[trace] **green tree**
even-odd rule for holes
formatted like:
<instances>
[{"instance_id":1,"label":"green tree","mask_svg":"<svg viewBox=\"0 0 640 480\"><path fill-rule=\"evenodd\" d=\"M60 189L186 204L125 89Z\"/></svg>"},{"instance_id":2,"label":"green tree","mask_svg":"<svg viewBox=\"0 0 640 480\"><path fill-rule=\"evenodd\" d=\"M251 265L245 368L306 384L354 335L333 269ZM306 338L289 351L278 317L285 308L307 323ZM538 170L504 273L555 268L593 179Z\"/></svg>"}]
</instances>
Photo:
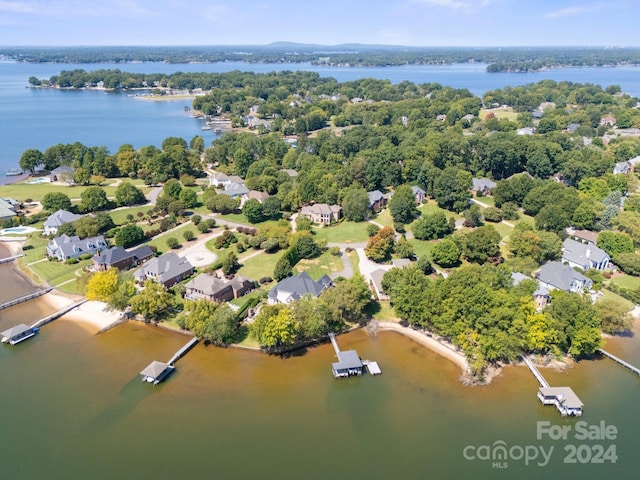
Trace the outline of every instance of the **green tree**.
<instances>
[{"instance_id":1,"label":"green tree","mask_svg":"<svg viewBox=\"0 0 640 480\"><path fill-rule=\"evenodd\" d=\"M85 189L81 194L81 204L82 210L90 212L107 209L110 203L107 197L105 190L97 186L92 186Z\"/></svg>"},{"instance_id":2,"label":"green tree","mask_svg":"<svg viewBox=\"0 0 640 480\"><path fill-rule=\"evenodd\" d=\"M242 212L250 223L254 224L264 221L263 206L256 198L246 201L242 208Z\"/></svg>"},{"instance_id":3,"label":"green tree","mask_svg":"<svg viewBox=\"0 0 640 480\"><path fill-rule=\"evenodd\" d=\"M369 198L365 189L355 183L344 191L341 205L344 218L349 221L360 222L365 220L368 216L369 202Z\"/></svg>"},{"instance_id":4,"label":"green tree","mask_svg":"<svg viewBox=\"0 0 640 480\"><path fill-rule=\"evenodd\" d=\"M174 178L171 178L165 182L163 188L163 194L176 200L180 199L180 195L182 191L182 186L178 180Z\"/></svg>"},{"instance_id":5,"label":"green tree","mask_svg":"<svg viewBox=\"0 0 640 480\"><path fill-rule=\"evenodd\" d=\"M195 238L195 234L191 230L187 230L183 232L183 236L184 240L188 242L193 240Z\"/></svg>"},{"instance_id":6,"label":"green tree","mask_svg":"<svg viewBox=\"0 0 640 480\"><path fill-rule=\"evenodd\" d=\"M469 172L452 167L446 167L434 182L434 196L439 206L443 208L457 212L461 212L467 208L471 197L470 189L472 185L472 177Z\"/></svg>"},{"instance_id":7,"label":"green tree","mask_svg":"<svg viewBox=\"0 0 640 480\"><path fill-rule=\"evenodd\" d=\"M293 344L298 336L299 332L299 326L288 307L281 305L263 307L261 311L255 319L250 328L251 333L262 346L269 347L280 347Z\"/></svg>"},{"instance_id":8,"label":"green tree","mask_svg":"<svg viewBox=\"0 0 640 480\"><path fill-rule=\"evenodd\" d=\"M407 185L404 185L397 188L389 202L389 210L394 221L399 223L406 224L411 223L413 220L419 213L416 207L416 201L411 187Z\"/></svg>"},{"instance_id":9,"label":"green tree","mask_svg":"<svg viewBox=\"0 0 640 480\"><path fill-rule=\"evenodd\" d=\"M70 199L66 194L59 192L48 192L42 198L41 202L43 209L47 211L68 210L71 208L71 203Z\"/></svg>"},{"instance_id":10,"label":"green tree","mask_svg":"<svg viewBox=\"0 0 640 480\"><path fill-rule=\"evenodd\" d=\"M602 249L608 254L613 257L622 253L633 253L635 250L632 238L629 234L622 232L603 231L598 235L597 246Z\"/></svg>"},{"instance_id":11,"label":"green tree","mask_svg":"<svg viewBox=\"0 0 640 480\"><path fill-rule=\"evenodd\" d=\"M150 280L145 282L143 290L133 297L130 302L132 311L137 314L141 315L147 320L156 319L164 312L173 305L173 296L166 291L163 286Z\"/></svg>"},{"instance_id":12,"label":"green tree","mask_svg":"<svg viewBox=\"0 0 640 480\"><path fill-rule=\"evenodd\" d=\"M433 262L445 268L453 267L459 264L461 252L457 245L452 240L444 239L435 245L434 246L431 251L431 257Z\"/></svg>"},{"instance_id":13,"label":"green tree","mask_svg":"<svg viewBox=\"0 0 640 480\"><path fill-rule=\"evenodd\" d=\"M180 244L177 238L173 237L170 237L166 239L166 245L171 249L175 249L179 248Z\"/></svg>"},{"instance_id":14,"label":"green tree","mask_svg":"<svg viewBox=\"0 0 640 480\"><path fill-rule=\"evenodd\" d=\"M462 237L462 249L464 257L469 261L482 264L489 260L496 262L500 257L500 250L499 243L501 238L499 234L492 225L487 225L476 229L468 233Z\"/></svg>"},{"instance_id":15,"label":"green tree","mask_svg":"<svg viewBox=\"0 0 640 480\"><path fill-rule=\"evenodd\" d=\"M306 295L291 304L291 313L294 320L300 327L299 331L299 335L301 339L317 338L327 333L332 320L332 314L326 301L321 298L315 298L310 295Z\"/></svg>"},{"instance_id":16,"label":"green tree","mask_svg":"<svg viewBox=\"0 0 640 480\"><path fill-rule=\"evenodd\" d=\"M422 240L434 240L445 236L452 233L449 226L445 213L438 211L431 214L424 214L413 224L413 231L415 238Z\"/></svg>"},{"instance_id":17,"label":"green tree","mask_svg":"<svg viewBox=\"0 0 640 480\"><path fill-rule=\"evenodd\" d=\"M234 252L230 252L224 260L222 264L222 270L223 274L227 276L232 274L236 272L241 266L238 260L237 256Z\"/></svg>"},{"instance_id":18,"label":"green tree","mask_svg":"<svg viewBox=\"0 0 640 480\"><path fill-rule=\"evenodd\" d=\"M185 208L195 208L198 204L198 197L195 191L187 188L182 190L179 195L179 199L183 204Z\"/></svg>"},{"instance_id":19,"label":"green tree","mask_svg":"<svg viewBox=\"0 0 640 480\"><path fill-rule=\"evenodd\" d=\"M147 202L143 192L138 188L134 185L129 182L123 182L116 188L115 195L116 202L118 206L129 206L142 204Z\"/></svg>"},{"instance_id":20,"label":"green tree","mask_svg":"<svg viewBox=\"0 0 640 480\"><path fill-rule=\"evenodd\" d=\"M287 256L282 256L278 261L274 269L274 278L279 281L287 277L292 275L292 266Z\"/></svg>"},{"instance_id":21,"label":"green tree","mask_svg":"<svg viewBox=\"0 0 640 480\"><path fill-rule=\"evenodd\" d=\"M117 246L121 246L125 248L135 245L141 242L145 239L145 234L141 227L134 224L129 224L124 226L118 230L115 236L115 243Z\"/></svg>"},{"instance_id":22,"label":"green tree","mask_svg":"<svg viewBox=\"0 0 640 480\"><path fill-rule=\"evenodd\" d=\"M203 336L204 339L217 344L228 344L233 343L237 333L238 327L237 315L228 304L224 304L217 307L207 323Z\"/></svg>"},{"instance_id":23,"label":"green tree","mask_svg":"<svg viewBox=\"0 0 640 480\"><path fill-rule=\"evenodd\" d=\"M320 247L310 232L304 231L303 231L292 234L291 245L295 250L299 259L310 259L318 257L322 252Z\"/></svg>"},{"instance_id":24,"label":"green tree","mask_svg":"<svg viewBox=\"0 0 640 480\"><path fill-rule=\"evenodd\" d=\"M34 174L36 167L44 163L44 158L43 153L36 149L28 149L22 153L19 163L20 168L25 171L29 171Z\"/></svg>"},{"instance_id":25,"label":"green tree","mask_svg":"<svg viewBox=\"0 0 640 480\"><path fill-rule=\"evenodd\" d=\"M91 175L89 170L81 167L78 167L74 173L74 182L78 185L86 185L90 182L91 178Z\"/></svg>"},{"instance_id":26,"label":"green tree","mask_svg":"<svg viewBox=\"0 0 640 480\"><path fill-rule=\"evenodd\" d=\"M357 323L365 321L367 317L366 310L371 302L371 293L362 275L355 275L348 279L335 282L335 286L324 291L321 296L328 306L333 318L333 324L329 326L335 328L344 322L351 323Z\"/></svg>"},{"instance_id":27,"label":"green tree","mask_svg":"<svg viewBox=\"0 0 640 480\"><path fill-rule=\"evenodd\" d=\"M262 205L262 209L264 217L269 219L278 220L281 216L281 203L279 198L275 196L269 196L263 201Z\"/></svg>"}]
</instances>

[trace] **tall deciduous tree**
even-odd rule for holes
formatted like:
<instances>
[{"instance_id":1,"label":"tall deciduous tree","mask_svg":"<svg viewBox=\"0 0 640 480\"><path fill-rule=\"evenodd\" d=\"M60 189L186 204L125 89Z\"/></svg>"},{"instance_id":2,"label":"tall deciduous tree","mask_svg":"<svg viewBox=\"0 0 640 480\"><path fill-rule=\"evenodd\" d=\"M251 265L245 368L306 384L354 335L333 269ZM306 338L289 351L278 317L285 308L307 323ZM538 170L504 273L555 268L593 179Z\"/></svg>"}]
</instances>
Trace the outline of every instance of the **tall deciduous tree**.
<instances>
[{"instance_id":1,"label":"tall deciduous tree","mask_svg":"<svg viewBox=\"0 0 640 480\"><path fill-rule=\"evenodd\" d=\"M83 210L89 212L103 210L109 206L109 202L105 190L97 186L89 187L81 193L81 205Z\"/></svg>"},{"instance_id":2,"label":"tall deciduous tree","mask_svg":"<svg viewBox=\"0 0 640 480\"><path fill-rule=\"evenodd\" d=\"M65 194L61 192L49 192L44 195L41 202L43 209L48 211L67 210L71 209L71 202L69 197Z\"/></svg>"},{"instance_id":3,"label":"tall deciduous tree","mask_svg":"<svg viewBox=\"0 0 640 480\"><path fill-rule=\"evenodd\" d=\"M165 290L163 286L150 280L147 280L142 291L132 298L130 302L132 311L137 314L141 315L148 320L155 319L173 305L173 297Z\"/></svg>"},{"instance_id":4,"label":"tall deciduous tree","mask_svg":"<svg viewBox=\"0 0 640 480\"><path fill-rule=\"evenodd\" d=\"M416 207L416 201L411 187L407 185L404 185L397 188L389 202L389 209L394 222L405 224L411 223L413 220L419 213Z\"/></svg>"},{"instance_id":5,"label":"tall deciduous tree","mask_svg":"<svg viewBox=\"0 0 640 480\"><path fill-rule=\"evenodd\" d=\"M137 205L145 203L146 199L142 191L134 185L129 182L124 182L116 188L115 195L116 203L120 206L126 206Z\"/></svg>"},{"instance_id":6,"label":"tall deciduous tree","mask_svg":"<svg viewBox=\"0 0 640 480\"><path fill-rule=\"evenodd\" d=\"M118 272L116 268L111 268L105 271L97 272L91 276L87 283L85 295L89 300L102 301L107 301L116 291L118 287Z\"/></svg>"},{"instance_id":7,"label":"tall deciduous tree","mask_svg":"<svg viewBox=\"0 0 640 480\"><path fill-rule=\"evenodd\" d=\"M369 205L369 200L368 195L365 189L355 183L354 185L348 188L344 192L342 202L342 212L346 220L357 222L363 221L367 218Z\"/></svg>"}]
</instances>

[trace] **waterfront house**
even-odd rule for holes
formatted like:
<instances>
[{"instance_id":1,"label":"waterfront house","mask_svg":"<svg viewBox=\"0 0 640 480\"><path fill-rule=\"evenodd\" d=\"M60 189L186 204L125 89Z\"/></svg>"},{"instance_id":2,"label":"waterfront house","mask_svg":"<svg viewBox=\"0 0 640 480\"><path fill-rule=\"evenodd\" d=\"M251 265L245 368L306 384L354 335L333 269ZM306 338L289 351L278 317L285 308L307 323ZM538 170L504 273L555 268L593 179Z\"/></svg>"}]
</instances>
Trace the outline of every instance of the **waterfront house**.
<instances>
[{"instance_id":1,"label":"waterfront house","mask_svg":"<svg viewBox=\"0 0 640 480\"><path fill-rule=\"evenodd\" d=\"M537 278L540 286L548 290L552 290L556 289L576 293L582 293L591 289L592 285L592 281L569 266L556 261L552 261L547 263L540 268Z\"/></svg>"},{"instance_id":2,"label":"waterfront house","mask_svg":"<svg viewBox=\"0 0 640 480\"><path fill-rule=\"evenodd\" d=\"M477 196L479 194L483 196L489 195L491 192L497 185L496 183L488 178L472 178L472 189L473 193Z\"/></svg>"},{"instance_id":3,"label":"waterfront house","mask_svg":"<svg viewBox=\"0 0 640 480\"><path fill-rule=\"evenodd\" d=\"M79 236L71 236L63 235L53 239L47 244L46 251L47 258L56 258L60 261L65 261L72 258L77 258L85 254L93 255L106 250L108 246L104 237L101 235L80 240Z\"/></svg>"},{"instance_id":4,"label":"waterfront house","mask_svg":"<svg viewBox=\"0 0 640 480\"><path fill-rule=\"evenodd\" d=\"M338 205L316 204L302 207L300 211L300 215L309 219L315 223L328 225L332 223L337 222L340 218L342 208Z\"/></svg>"},{"instance_id":5,"label":"waterfront house","mask_svg":"<svg viewBox=\"0 0 640 480\"><path fill-rule=\"evenodd\" d=\"M587 244L568 238L563 241L562 257L562 261L567 263L572 267L577 267L585 271L590 269L605 270L609 265L610 257L605 251L592 244Z\"/></svg>"},{"instance_id":6,"label":"waterfront house","mask_svg":"<svg viewBox=\"0 0 640 480\"><path fill-rule=\"evenodd\" d=\"M143 283L147 280L151 280L168 288L185 279L193 274L194 268L186 258L182 258L173 252L168 252L158 257L154 257L145 263L138 269L134 273L134 278L138 283Z\"/></svg>"},{"instance_id":7,"label":"waterfront house","mask_svg":"<svg viewBox=\"0 0 640 480\"><path fill-rule=\"evenodd\" d=\"M119 270L125 270L143 263L155 255L153 251L147 244L127 252L124 248L119 246L111 248L94 257L94 268L98 271L104 271L110 268L116 268Z\"/></svg>"},{"instance_id":8,"label":"waterfront house","mask_svg":"<svg viewBox=\"0 0 640 480\"><path fill-rule=\"evenodd\" d=\"M59 227L67 223L71 223L83 217L83 215L75 214L65 210L60 209L50 215L44 223L44 235L57 235Z\"/></svg>"},{"instance_id":9,"label":"waterfront house","mask_svg":"<svg viewBox=\"0 0 640 480\"><path fill-rule=\"evenodd\" d=\"M383 209L387 206L388 201L388 197L379 190L374 190L367 193L369 200L369 208L376 213L380 212Z\"/></svg>"},{"instance_id":10,"label":"waterfront house","mask_svg":"<svg viewBox=\"0 0 640 480\"><path fill-rule=\"evenodd\" d=\"M386 301L390 299L390 297L384 293L382 286L382 279L387 270L383 269L377 269L370 273L370 282L377 297L379 301Z\"/></svg>"},{"instance_id":11,"label":"waterfront house","mask_svg":"<svg viewBox=\"0 0 640 480\"><path fill-rule=\"evenodd\" d=\"M186 283L185 288L185 298L194 300L201 299L219 303L229 301L242 296L254 289L255 285L253 281L245 277L237 276L231 279L222 279L212 275L203 273Z\"/></svg>"},{"instance_id":12,"label":"waterfront house","mask_svg":"<svg viewBox=\"0 0 640 480\"><path fill-rule=\"evenodd\" d=\"M316 298L325 290L334 284L326 274L317 281L312 280L306 271L300 274L295 276L288 277L282 280L269 291L267 300L269 304L277 304L279 303L286 304L299 299L306 295L310 295Z\"/></svg>"},{"instance_id":13,"label":"waterfront house","mask_svg":"<svg viewBox=\"0 0 640 480\"><path fill-rule=\"evenodd\" d=\"M51 182L59 182L74 183L75 168L69 166L63 165L55 169L50 172L50 178Z\"/></svg>"}]
</instances>

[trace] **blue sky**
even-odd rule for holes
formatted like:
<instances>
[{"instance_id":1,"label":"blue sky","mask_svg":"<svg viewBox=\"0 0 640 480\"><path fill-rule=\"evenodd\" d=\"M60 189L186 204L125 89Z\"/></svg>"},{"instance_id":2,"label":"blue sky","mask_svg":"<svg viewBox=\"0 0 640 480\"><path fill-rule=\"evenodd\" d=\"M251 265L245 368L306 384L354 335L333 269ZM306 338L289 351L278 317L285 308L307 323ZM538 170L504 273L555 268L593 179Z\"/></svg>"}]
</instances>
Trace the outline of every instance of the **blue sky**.
<instances>
[{"instance_id":1,"label":"blue sky","mask_svg":"<svg viewBox=\"0 0 640 480\"><path fill-rule=\"evenodd\" d=\"M640 46L640 36L637 32L640 1L632 0L325 0L317 1L291 0L0 0L0 45L223 45L264 44L279 41L325 44L356 43L429 46L495 46L552 45Z\"/></svg>"}]
</instances>

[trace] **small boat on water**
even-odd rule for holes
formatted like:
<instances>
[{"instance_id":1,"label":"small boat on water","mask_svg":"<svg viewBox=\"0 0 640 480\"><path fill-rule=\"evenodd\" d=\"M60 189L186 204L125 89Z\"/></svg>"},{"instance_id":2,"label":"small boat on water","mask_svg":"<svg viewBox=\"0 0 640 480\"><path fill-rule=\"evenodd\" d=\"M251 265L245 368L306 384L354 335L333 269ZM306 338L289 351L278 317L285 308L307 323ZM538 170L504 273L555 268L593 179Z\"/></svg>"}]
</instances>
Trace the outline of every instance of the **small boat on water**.
<instances>
[{"instance_id":1,"label":"small boat on water","mask_svg":"<svg viewBox=\"0 0 640 480\"><path fill-rule=\"evenodd\" d=\"M22 169L18 168L13 168L15 169L10 169L6 172L6 176L16 176L21 175L24 173Z\"/></svg>"}]
</instances>

